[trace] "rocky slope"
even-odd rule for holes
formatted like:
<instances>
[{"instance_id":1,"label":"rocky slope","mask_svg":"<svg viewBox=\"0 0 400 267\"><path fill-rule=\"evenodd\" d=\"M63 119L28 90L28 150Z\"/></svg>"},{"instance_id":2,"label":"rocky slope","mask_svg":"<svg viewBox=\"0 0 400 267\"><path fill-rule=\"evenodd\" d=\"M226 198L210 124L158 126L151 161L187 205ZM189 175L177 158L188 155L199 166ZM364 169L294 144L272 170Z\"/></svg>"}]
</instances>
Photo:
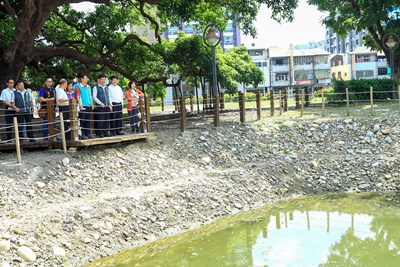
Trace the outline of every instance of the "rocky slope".
<instances>
[{"instance_id":1,"label":"rocky slope","mask_svg":"<svg viewBox=\"0 0 400 267\"><path fill-rule=\"evenodd\" d=\"M141 244L198 226L222 216L267 203L282 198L299 195L337 191L397 191L399 187L399 156L400 119L379 119L372 120L350 119L329 119L309 121L299 120L266 120L248 125L226 124L216 130L209 125L188 131L182 136L178 130L157 130L154 137L146 143L138 143L110 148L98 147L64 156L60 151L32 152L23 154L24 163L15 165L13 155L1 155L0 184L0 266L75 266Z\"/></svg>"}]
</instances>

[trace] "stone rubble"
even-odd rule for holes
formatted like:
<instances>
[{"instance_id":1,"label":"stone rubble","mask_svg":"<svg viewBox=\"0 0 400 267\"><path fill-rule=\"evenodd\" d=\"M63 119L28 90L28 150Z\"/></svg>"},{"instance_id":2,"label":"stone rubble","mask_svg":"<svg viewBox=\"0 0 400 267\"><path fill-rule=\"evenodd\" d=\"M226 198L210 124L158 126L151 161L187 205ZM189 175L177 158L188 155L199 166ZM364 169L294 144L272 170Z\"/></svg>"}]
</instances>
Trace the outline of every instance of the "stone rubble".
<instances>
[{"instance_id":1,"label":"stone rubble","mask_svg":"<svg viewBox=\"0 0 400 267\"><path fill-rule=\"evenodd\" d=\"M266 120L250 124L225 123L217 129L209 125L189 130L181 136L178 129L156 129L155 136L148 142L114 146L109 148L97 147L66 155L57 150L25 153L21 165L3 164L0 176L0 267L33 262L37 266L76 266L154 240L200 226L222 216L270 203L279 199L308 194L331 192L398 191L400 162L399 154L400 120L392 118L360 119L335 119L299 120ZM7 155L5 161L13 162L13 155Z\"/></svg>"}]
</instances>

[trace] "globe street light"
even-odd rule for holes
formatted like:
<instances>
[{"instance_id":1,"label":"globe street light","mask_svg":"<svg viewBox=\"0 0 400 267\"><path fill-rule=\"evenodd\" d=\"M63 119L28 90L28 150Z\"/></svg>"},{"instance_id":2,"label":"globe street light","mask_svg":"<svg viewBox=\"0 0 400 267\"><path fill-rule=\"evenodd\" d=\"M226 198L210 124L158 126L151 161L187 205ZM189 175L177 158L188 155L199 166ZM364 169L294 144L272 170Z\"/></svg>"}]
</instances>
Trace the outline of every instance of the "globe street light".
<instances>
[{"instance_id":1,"label":"globe street light","mask_svg":"<svg viewBox=\"0 0 400 267\"><path fill-rule=\"evenodd\" d=\"M203 39L206 45L210 47L211 47L212 57L212 95L214 98L214 110L215 114L214 121L214 126L219 126L219 95L217 89L217 79L216 58L215 53L216 47L220 42L222 37L220 28L215 24L213 23L208 25L205 29L203 33Z\"/></svg>"},{"instance_id":2,"label":"globe street light","mask_svg":"<svg viewBox=\"0 0 400 267\"><path fill-rule=\"evenodd\" d=\"M390 67L391 71L392 89L392 99L395 99L395 92L394 73L394 49L397 45L398 43L395 39L399 40L397 35L392 33L387 35L383 38L383 40L384 46L388 48L390 52ZM385 41L386 39L386 43Z\"/></svg>"}]
</instances>

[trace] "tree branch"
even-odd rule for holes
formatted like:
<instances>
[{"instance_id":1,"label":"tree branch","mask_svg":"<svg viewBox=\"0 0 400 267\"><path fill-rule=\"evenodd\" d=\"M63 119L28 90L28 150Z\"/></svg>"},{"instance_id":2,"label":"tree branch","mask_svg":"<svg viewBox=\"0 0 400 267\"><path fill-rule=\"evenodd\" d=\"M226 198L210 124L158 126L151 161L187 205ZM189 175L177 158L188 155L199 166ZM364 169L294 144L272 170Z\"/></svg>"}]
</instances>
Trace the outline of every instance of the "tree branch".
<instances>
[{"instance_id":1,"label":"tree branch","mask_svg":"<svg viewBox=\"0 0 400 267\"><path fill-rule=\"evenodd\" d=\"M8 0L1 0L1 5L4 6L5 10L11 15L13 16L14 20L16 20L17 16L15 11L14 9L11 5Z\"/></svg>"},{"instance_id":2,"label":"tree branch","mask_svg":"<svg viewBox=\"0 0 400 267\"><path fill-rule=\"evenodd\" d=\"M104 54L106 55L110 55L117 50L123 47L131 40L135 40L141 45L145 46L149 48L151 48L151 44L148 43L144 41L137 35L133 34L130 34L125 37L124 41L112 48L106 53Z\"/></svg>"},{"instance_id":3,"label":"tree branch","mask_svg":"<svg viewBox=\"0 0 400 267\"><path fill-rule=\"evenodd\" d=\"M38 60L42 60L46 61L47 59L52 58L56 56L61 56L74 59L84 64L91 65L98 64L106 66L106 67L119 73L125 77L132 80L137 80L135 76L117 65L110 59L104 56L98 58L87 56L72 48L66 47L58 47L54 48L36 48L34 49L32 58L34 58Z\"/></svg>"},{"instance_id":4,"label":"tree branch","mask_svg":"<svg viewBox=\"0 0 400 267\"><path fill-rule=\"evenodd\" d=\"M139 10L143 17L147 18L151 23L155 25L155 36L159 44L160 43L162 42L161 37L159 33L160 28L159 23L148 14L144 11L144 7L146 2L146 0L142 0L141 2L140 0L140 6Z\"/></svg>"}]
</instances>

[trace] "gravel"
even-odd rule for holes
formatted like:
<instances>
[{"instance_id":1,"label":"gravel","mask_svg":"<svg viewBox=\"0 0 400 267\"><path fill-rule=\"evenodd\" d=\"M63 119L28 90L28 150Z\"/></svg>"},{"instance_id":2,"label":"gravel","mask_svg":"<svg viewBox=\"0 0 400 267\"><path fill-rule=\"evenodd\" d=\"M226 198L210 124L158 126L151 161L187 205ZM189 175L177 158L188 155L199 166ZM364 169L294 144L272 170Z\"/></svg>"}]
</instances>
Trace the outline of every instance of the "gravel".
<instances>
[{"instance_id":1,"label":"gravel","mask_svg":"<svg viewBox=\"0 0 400 267\"><path fill-rule=\"evenodd\" d=\"M294 119L285 121L268 119L252 124L224 124L217 129L209 125L190 130L181 135L178 129L156 130L155 136L147 142L109 147L97 147L66 155L58 150L24 153L22 164L14 164L14 154L4 155L1 163L0 182L0 266L8 266L12 263L34 262L36 266L76 266L157 239L197 227L223 216L263 205L280 199L303 195L330 192L399 191L400 160L398 156L400 127L400 121L396 119L325 119L311 121Z\"/></svg>"}]
</instances>

